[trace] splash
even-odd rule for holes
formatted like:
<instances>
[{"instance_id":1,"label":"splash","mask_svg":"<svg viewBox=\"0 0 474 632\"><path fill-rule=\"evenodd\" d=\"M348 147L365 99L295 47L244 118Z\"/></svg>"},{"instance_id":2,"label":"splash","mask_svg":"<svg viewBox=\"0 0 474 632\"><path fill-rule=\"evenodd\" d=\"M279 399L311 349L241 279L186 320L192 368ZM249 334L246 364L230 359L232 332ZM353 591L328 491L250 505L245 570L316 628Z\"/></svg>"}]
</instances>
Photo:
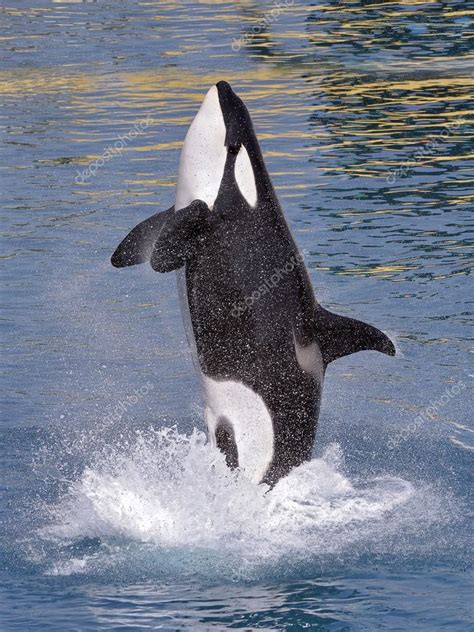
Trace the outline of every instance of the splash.
<instances>
[{"instance_id":1,"label":"splash","mask_svg":"<svg viewBox=\"0 0 474 632\"><path fill-rule=\"evenodd\" d=\"M394 547L394 537L401 547L400 535L404 530L427 526L426 493L400 478L386 476L363 480L351 480L345 475L342 451L336 444L329 446L323 456L297 468L273 488L253 484L238 471L229 471L221 454L209 445L204 434L195 430L191 435L181 434L175 427L137 432L134 441L127 441L97 455L59 501L48 508L48 525L40 530L41 540L50 547L46 572L55 575L117 573L133 570L140 573L220 576L247 579L298 568L302 565L353 555L357 552Z\"/></svg>"}]
</instances>

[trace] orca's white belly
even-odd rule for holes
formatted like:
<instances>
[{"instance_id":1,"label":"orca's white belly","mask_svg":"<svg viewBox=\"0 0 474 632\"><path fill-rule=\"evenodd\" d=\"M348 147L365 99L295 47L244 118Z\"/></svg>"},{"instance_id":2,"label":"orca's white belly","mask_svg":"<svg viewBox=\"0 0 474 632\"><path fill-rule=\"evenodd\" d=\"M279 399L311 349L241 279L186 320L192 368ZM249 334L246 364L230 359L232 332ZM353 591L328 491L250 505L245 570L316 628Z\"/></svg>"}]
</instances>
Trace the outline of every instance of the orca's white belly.
<instances>
[{"instance_id":1,"label":"orca's white belly","mask_svg":"<svg viewBox=\"0 0 474 632\"><path fill-rule=\"evenodd\" d=\"M216 447L216 430L219 422L225 420L232 428L238 454L238 462L239 466L250 480L259 483L263 478L273 458L274 444L274 432L271 416L262 398L248 387L241 383L229 380L219 381L204 376L204 391L206 403L206 417L211 443Z\"/></svg>"}]
</instances>

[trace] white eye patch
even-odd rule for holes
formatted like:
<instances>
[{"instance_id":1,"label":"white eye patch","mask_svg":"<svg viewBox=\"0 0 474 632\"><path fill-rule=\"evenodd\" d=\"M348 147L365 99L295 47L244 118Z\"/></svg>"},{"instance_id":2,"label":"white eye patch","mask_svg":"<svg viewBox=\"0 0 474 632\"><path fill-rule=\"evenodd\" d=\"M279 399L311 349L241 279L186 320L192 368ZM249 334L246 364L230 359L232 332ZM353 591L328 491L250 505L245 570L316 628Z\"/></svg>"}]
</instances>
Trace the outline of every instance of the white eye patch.
<instances>
[{"instance_id":1,"label":"white eye patch","mask_svg":"<svg viewBox=\"0 0 474 632\"><path fill-rule=\"evenodd\" d=\"M253 170L249 156L245 146L242 145L236 160L235 167L235 178L241 193L251 207L255 208L257 201L257 193L255 179Z\"/></svg>"}]
</instances>

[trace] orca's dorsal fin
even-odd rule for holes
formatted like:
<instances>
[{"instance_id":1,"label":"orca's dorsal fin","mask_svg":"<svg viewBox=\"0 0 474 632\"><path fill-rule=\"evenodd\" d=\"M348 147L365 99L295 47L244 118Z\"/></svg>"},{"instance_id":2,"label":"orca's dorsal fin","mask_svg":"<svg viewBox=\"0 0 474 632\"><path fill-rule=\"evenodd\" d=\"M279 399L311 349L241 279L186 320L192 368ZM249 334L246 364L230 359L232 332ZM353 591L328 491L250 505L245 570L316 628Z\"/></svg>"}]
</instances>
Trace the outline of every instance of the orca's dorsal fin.
<instances>
[{"instance_id":1,"label":"orca's dorsal fin","mask_svg":"<svg viewBox=\"0 0 474 632\"><path fill-rule=\"evenodd\" d=\"M364 322L332 313L319 307L316 314L316 336L323 358L325 366L339 358L361 351L375 350L391 356L397 353L394 345L387 335L375 327Z\"/></svg>"}]
</instances>

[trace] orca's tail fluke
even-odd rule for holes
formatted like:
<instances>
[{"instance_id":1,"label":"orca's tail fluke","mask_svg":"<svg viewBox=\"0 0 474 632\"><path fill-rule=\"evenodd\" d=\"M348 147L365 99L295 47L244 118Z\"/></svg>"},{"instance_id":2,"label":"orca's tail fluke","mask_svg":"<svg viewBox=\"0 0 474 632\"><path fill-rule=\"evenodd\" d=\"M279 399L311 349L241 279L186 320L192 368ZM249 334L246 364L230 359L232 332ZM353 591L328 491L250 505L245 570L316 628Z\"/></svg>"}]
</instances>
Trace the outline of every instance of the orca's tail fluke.
<instances>
[{"instance_id":1,"label":"orca's tail fluke","mask_svg":"<svg viewBox=\"0 0 474 632\"><path fill-rule=\"evenodd\" d=\"M319 307L316 317L316 337L321 350L325 366L337 359L361 351L375 350L390 356L396 356L395 346L388 336L375 327L364 322L338 315Z\"/></svg>"}]
</instances>

